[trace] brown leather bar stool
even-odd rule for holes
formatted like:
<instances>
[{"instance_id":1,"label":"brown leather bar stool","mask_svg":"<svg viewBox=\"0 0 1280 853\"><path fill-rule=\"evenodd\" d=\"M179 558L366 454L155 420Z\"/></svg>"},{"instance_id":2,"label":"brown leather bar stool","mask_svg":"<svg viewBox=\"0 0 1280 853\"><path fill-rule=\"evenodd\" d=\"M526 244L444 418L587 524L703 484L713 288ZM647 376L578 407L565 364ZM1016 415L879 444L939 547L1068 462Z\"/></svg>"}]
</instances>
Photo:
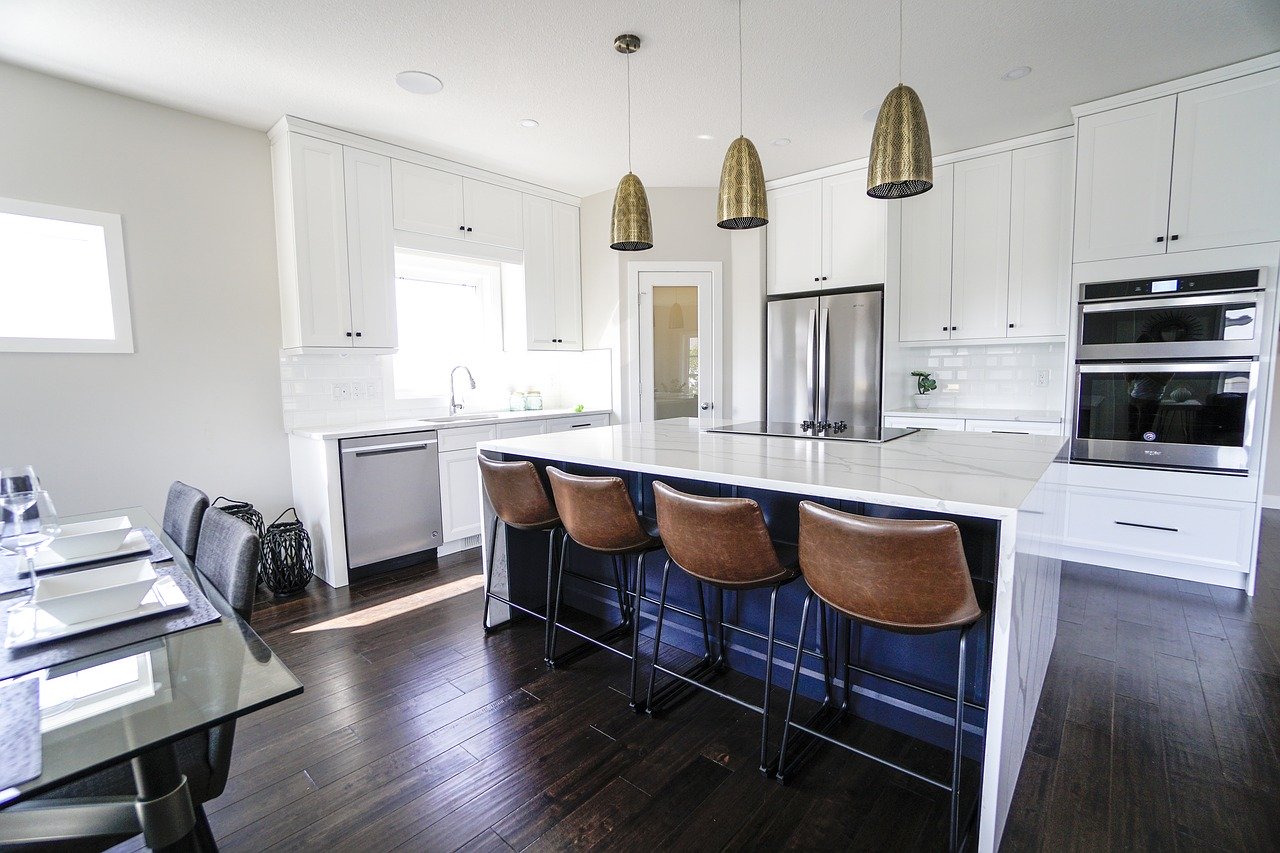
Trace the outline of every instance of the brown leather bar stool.
<instances>
[{"instance_id":1,"label":"brown leather bar stool","mask_svg":"<svg viewBox=\"0 0 1280 853\"><path fill-rule=\"evenodd\" d=\"M808 501L800 503L799 559L804 576L811 590L804 603L779 761L778 779L785 782L819 738L950 792L950 850L959 850L959 793L965 681L965 646L968 631L981 616L957 525L946 520L893 520L852 515ZM825 716L825 729L842 717L848 706L849 660L844 660L845 701L834 718L828 713L831 691L828 684L828 701L806 724L794 721L793 714L800 669L800 648L806 630L810 606L816 595L822 609L819 633L826 636L826 608L836 611L837 636L846 641L853 622L903 634L926 634L959 630L952 768L949 785L839 741L814 726ZM787 763L793 728L812 738L800 755ZM823 642L824 672L828 670Z\"/></svg>"},{"instance_id":2,"label":"brown leather bar stool","mask_svg":"<svg viewBox=\"0 0 1280 853\"><path fill-rule=\"evenodd\" d=\"M653 484L659 529L669 556L663 570L646 706L650 715L659 712L663 703L688 687L699 688L761 714L760 769L767 774L772 769L768 756L769 712L778 589L800 576L793 560L781 559L769 534L759 505L752 499L704 497L683 493L657 480ZM763 692L760 705L754 705L710 686L705 680L724 670L727 648L724 631L724 590L744 591L770 588L770 599ZM669 669L658 663L670 570L673 563L697 582L705 652L704 658L682 673ZM717 649L713 655L705 605L704 585L717 590ZM657 672L676 678L664 688L665 694L655 694L654 687ZM637 588L643 593L643 573ZM638 638L639 618L634 629Z\"/></svg>"},{"instance_id":3,"label":"brown leather bar stool","mask_svg":"<svg viewBox=\"0 0 1280 853\"><path fill-rule=\"evenodd\" d=\"M565 532L559 516L532 461L497 461L481 455L479 459L482 482L495 513L490 542L488 571L486 577L483 619L486 633L491 630L487 625L490 601L495 599L511 607L548 622L547 616L550 612L550 586L554 571L557 535ZM492 575L499 522L510 528L527 531L548 533L548 593L546 613L539 613L492 592ZM544 660L550 661L549 630L544 633Z\"/></svg>"},{"instance_id":4,"label":"brown leather bar stool","mask_svg":"<svg viewBox=\"0 0 1280 853\"><path fill-rule=\"evenodd\" d=\"M548 663L554 667L595 646L631 660L629 702L636 708L636 657L633 649L630 654L613 647L610 643L630 631L635 613L635 594L630 563L633 557L637 564L637 574L643 572L644 557L649 553L660 549L664 546L656 532L644 529L622 478L610 476L578 476L548 465L546 471L566 532L549 594ZM613 587L621 617L620 625L598 636L592 636L562 624L559 619L566 549L570 540L585 549L612 557L615 583ZM557 632L562 629L586 641L557 660L555 652ZM568 572L573 576L604 587L610 586L580 573Z\"/></svg>"}]
</instances>

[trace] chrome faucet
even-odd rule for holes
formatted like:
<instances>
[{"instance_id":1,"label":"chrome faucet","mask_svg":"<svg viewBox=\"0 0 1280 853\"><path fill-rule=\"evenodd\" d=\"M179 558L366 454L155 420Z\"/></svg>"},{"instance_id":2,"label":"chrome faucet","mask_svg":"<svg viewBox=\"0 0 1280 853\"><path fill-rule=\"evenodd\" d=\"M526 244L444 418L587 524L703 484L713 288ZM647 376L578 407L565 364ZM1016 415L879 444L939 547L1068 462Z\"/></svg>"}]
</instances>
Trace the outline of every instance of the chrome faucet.
<instances>
[{"instance_id":1,"label":"chrome faucet","mask_svg":"<svg viewBox=\"0 0 1280 853\"><path fill-rule=\"evenodd\" d=\"M450 387L451 391L450 400L450 415L455 414L463 408L463 404L457 402L455 381L457 371L461 370L465 371L468 378L470 389L474 390L476 387L476 383L469 368L464 365L458 365L451 370L450 377Z\"/></svg>"}]
</instances>

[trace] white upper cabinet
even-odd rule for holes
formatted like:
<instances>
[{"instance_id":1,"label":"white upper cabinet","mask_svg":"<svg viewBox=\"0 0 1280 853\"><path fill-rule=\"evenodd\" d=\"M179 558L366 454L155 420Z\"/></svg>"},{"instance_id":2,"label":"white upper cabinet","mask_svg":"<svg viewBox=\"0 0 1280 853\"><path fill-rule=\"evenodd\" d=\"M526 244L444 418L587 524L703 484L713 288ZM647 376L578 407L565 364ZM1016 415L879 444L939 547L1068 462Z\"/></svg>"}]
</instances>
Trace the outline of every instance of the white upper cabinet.
<instances>
[{"instance_id":1,"label":"white upper cabinet","mask_svg":"<svg viewBox=\"0 0 1280 853\"><path fill-rule=\"evenodd\" d=\"M463 177L454 174L395 159L392 163L394 225L395 229L430 235L459 238L465 235L465 221L463 201Z\"/></svg>"},{"instance_id":2,"label":"white upper cabinet","mask_svg":"<svg viewBox=\"0 0 1280 853\"><path fill-rule=\"evenodd\" d=\"M291 132L272 143L282 315L282 347L394 348L396 344L390 169L389 158Z\"/></svg>"},{"instance_id":3,"label":"white upper cabinet","mask_svg":"<svg viewBox=\"0 0 1280 853\"><path fill-rule=\"evenodd\" d=\"M1169 189L1173 155L1172 143L1177 96L1170 96L1079 118L1078 139L1074 260L1081 262L1164 253L1167 234Z\"/></svg>"},{"instance_id":4,"label":"white upper cabinet","mask_svg":"<svg viewBox=\"0 0 1280 853\"><path fill-rule=\"evenodd\" d=\"M351 324L355 346L393 348L397 346L394 245L391 203L391 161L388 157L351 148L344 148L345 193L350 287Z\"/></svg>"},{"instance_id":5,"label":"white upper cabinet","mask_svg":"<svg viewBox=\"0 0 1280 853\"><path fill-rule=\"evenodd\" d=\"M949 340L950 336L952 273L952 239L953 165L934 166L934 187L926 193L901 200L901 274L899 339L904 342Z\"/></svg>"},{"instance_id":6,"label":"white upper cabinet","mask_svg":"<svg viewBox=\"0 0 1280 853\"><path fill-rule=\"evenodd\" d=\"M885 283L887 219L888 206L885 201L869 197L866 192L867 170L863 169L822 180L823 214L821 287L829 288Z\"/></svg>"},{"instance_id":7,"label":"white upper cabinet","mask_svg":"<svg viewBox=\"0 0 1280 853\"><path fill-rule=\"evenodd\" d=\"M1168 251L1172 252L1280 240L1280 68L1278 68L1177 94L1177 115L1169 215Z\"/></svg>"},{"instance_id":8,"label":"white upper cabinet","mask_svg":"<svg viewBox=\"0 0 1280 853\"><path fill-rule=\"evenodd\" d=\"M796 292L818 289L821 285L822 263L823 209L823 189L821 181L811 181L768 192L769 223L766 227L767 256L766 265L767 293L772 294Z\"/></svg>"},{"instance_id":9,"label":"white upper cabinet","mask_svg":"<svg viewBox=\"0 0 1280 853\"><path fill-rule=\"evenodd\" d=\"M579 236L579 210L571 205L532 196L525 196L523 202L524 282L519 282L504 276L503 293L504 335L508 349L549 350L582 350Z\"/></svg>"},{"instance_id":10,"label":"white upper cabinet","mask_svg":"<svg viewBox=\"0 0 1280 853\"><path fill-rule=\"evenodd\" d=\"M1012 154L1012 171L1009 254L1008 337L1032 337L1065 335L1068 325L1068 311L1070 304L1070 249L1072 162L1072 140L1066 139L1014 150Z\"/></svg>"},{"instance_id":11,"label":"white upper cabinet","mask_svg":"<svg viewBox=\"0 0 1280 853\"><path fill-rule=\"evenodd\" d=\"M1005 337L1007 330L1007 313L1009 270L1009 228L1011 177L1011 152L1000 153L955 163L954 181L951 313L951 340L969 340Z\"/></svg>"},{"instance_id":12,"label":"white upper cabinet","mask_svg":"<svg viewBox=\"0 0 1280 853\"><path fill-rule=\"evenodd\" d=\"M434 236L449 237L516 249L523 247L522 192L413 163L395 160L393 166L394 225L396 229Z\"/></svg>"},{"instance_id":13,"label":"white upper cabinet","mask_svg":"<svg viewBox=\"0 0 1280 853\"><path fill-rule=\"evenodd\" d=\"M464 221L466 239L497 246L519 249L523 244L523 194L515 190L471 179L463 179Z\"/></svg>"}]
</instances>

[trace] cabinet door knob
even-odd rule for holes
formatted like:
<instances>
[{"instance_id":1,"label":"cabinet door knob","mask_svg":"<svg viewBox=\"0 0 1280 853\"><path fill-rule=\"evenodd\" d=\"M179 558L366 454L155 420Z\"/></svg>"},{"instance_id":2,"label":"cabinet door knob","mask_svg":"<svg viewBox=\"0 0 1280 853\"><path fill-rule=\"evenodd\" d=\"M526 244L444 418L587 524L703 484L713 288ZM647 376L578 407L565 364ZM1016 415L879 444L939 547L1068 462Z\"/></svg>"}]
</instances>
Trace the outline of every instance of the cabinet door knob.
<instances>
[{"instance_id":1,"label":"cabinet door knob","mask_svg":"<svg viewBox=\"0 0 1280 853\"><path fill-rule=\"evenodd\" d=\"M1015 328L1015 324L1013 323L1009 323L1008 326L1010 329Z\"/></svg>"},{"instance_id":2,"label":"cabinet door knob","mask_svg":"<svg viewBox=\"0 0 1280 853\"><path fill-rule=\"evenodd\" d=\"M1175 234L1172 234L1169 239L1172 241L1175 241L1179 239L1179 235Z\"/></svg>"},{"instance_id":3,"label":"cabinet door knob","mask_svg":"<svg viewBox=\"0 0 1280 853\"><path fill-rule=\"evenodd\" d=\"M472 227L466 227L466 231L468 232L472 232Z\"/></svg>"},{"instance_id":4,"label":"cabinet door knob","mask_svg":"<svg viewBox=\"0 0 1280 853\"><path fill-rule=\"evenodd\" d=\"M1158 236L1155 240L1155 242L1159 243L1164 242L1165 238L1164 236Z\"/></svg>"},{"instance_id":5,"label":"cabinet door knob","mask_svg":"<svg viewBox=\"0 0 1280 853\"><path fill-rule=\"evenodd\" d=\"M947 326L943 326L942 329L944 332L949 330Z\"/></svg>"},{"instance_id":6,"label":"cabinet door knob","mask_svg":"<svg viewBox=\"0 0 1280 853\"><path fill-rule=\"evenodd\" d=\"M825 281L829 278L826 276L822 276L820 280Z\"/></svg>"},{"instance_id":7,"label":"cabinet door knob","mask_svg":"<svg viewBox=\"0 0 1280 853\"><path fill-rule=\"evenodd\" d=\"M354 334L350 331L346 332L346 334L347 337L352 337L353 335Z\"/></svg>"},{"instance_id":8,"label":"cabinet door knob","mask_svg":"<svg viewBox=\"0 0 1280 853\"><path fill-rule=\"evenodd\" d=\"M466 229L466 227L462 225L460 225L459 228L460 231L465 231Z\"/></svg>"},{"instance_id":9,"label":"cabinet door knob","mask_svg":"<svg viewBox=\"0 0 1280 853\"><path fill-rule=\"evenodd\" d=\"M362 337L362 332L356 332L355 335L355 337Z\"/></svg>"},{"instance_id":10,"label":"cabinet door knob","mask_svg":"<svg viewBox=\"0 0 1280 853\"><path fill-rule=\"evenodd\" d=\"M950 331L954 331L958 330L958 327L956 326L951 326L950 329Z\"/></svg>"},{"instance_id":11,"label":"cabinet door knob","mask_svg":"<svg viewBox=\"0 0 1280 853\"><path fill-rule=\"evenodd\" d=\"M818 277L814 277L814 281L817 282L821 279Z\"/></svg>"}]
</instances>

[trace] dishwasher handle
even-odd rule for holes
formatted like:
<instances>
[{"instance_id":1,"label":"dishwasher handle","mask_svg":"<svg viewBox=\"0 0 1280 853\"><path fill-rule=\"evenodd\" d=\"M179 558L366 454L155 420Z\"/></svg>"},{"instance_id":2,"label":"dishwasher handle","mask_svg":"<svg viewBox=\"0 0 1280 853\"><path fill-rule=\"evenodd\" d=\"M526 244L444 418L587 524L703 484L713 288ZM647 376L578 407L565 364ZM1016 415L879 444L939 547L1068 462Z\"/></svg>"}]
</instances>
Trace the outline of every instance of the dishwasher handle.
<instances>
[{"instance_id":1,"label":"dishwasher handle","mask_svg":"<svg viewBox=\"0 0 1280 853\"><path fill-rule=\"evenodd\" d=\"M435 438L427 441L418 441L411 443L395 443L358 447L343 448L341 452L345 454L353 454L357 457L414 451L428 448L439 444Z\"/></svg>"}]
</instances>

